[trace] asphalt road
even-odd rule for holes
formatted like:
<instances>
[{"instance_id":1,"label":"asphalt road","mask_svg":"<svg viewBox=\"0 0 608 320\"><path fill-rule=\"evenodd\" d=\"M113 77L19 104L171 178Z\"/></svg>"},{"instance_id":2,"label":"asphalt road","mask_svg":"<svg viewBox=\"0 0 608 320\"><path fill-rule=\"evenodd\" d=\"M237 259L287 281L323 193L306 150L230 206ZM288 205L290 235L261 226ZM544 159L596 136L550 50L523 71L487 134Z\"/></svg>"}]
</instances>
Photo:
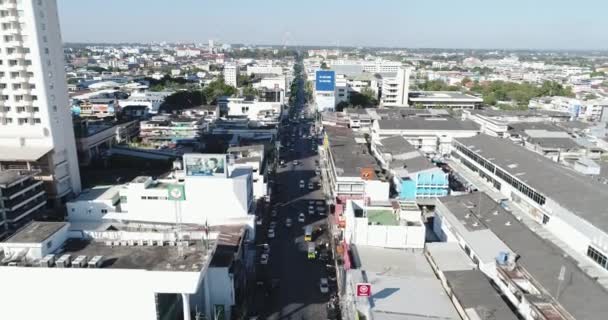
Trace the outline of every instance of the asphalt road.
<instances>
[{"instance_id":1,"label":"asphalt road","mask_svg":"<svg viewBox=\"0 0 608 320\"><path fill-rule=\"evenodd\" d=\"M313 229L326 223L326 217L320 215L315 211L312 215L308 213L309 200L323 200L320 179L315 173L315 160L319 160L316 150L318 141L308 138L302 138L302 132L309 136L312 121L300 121L300 124L294 124L284 127L285 133L281 135L282 142L288 142L294 148L291 152L287 146L281 153L281 159L285 160L285 165L279 167L275 175L275 191L272 198L272 206L278 208L276 217L271 219L277 223L275 238L266 240L270 245L270 257L268 266L258 266L258 279L262 276L267 283L273 281L279 284L261 299L256 299L258 305L263 304L260 314L261 319L289 319L300 320L327 319L326 304L329 300L330 294L320 292L319 283L321 277L326 277L325 264L317 259L309 260L307 256L307 245L303 238L305 225L314 225ZM299 89L296 108L291 111L299 114L300 110L305 108L303 96L302 81ZM328 241L327 231L312 238L317 243ZM258 229L259 238L266 238L267 220L263 226ZM297 222L299 213L304 213L306 219L304 223ZM293 220L293 226L289 229L285 225L286 218ZM308 185L309 181L314 181L314 190L309 190ZM300 180L305 181L305 188L300 188ZM299 165L294 165L294 160L300 161Z\"/></svg>"}]
</instances>

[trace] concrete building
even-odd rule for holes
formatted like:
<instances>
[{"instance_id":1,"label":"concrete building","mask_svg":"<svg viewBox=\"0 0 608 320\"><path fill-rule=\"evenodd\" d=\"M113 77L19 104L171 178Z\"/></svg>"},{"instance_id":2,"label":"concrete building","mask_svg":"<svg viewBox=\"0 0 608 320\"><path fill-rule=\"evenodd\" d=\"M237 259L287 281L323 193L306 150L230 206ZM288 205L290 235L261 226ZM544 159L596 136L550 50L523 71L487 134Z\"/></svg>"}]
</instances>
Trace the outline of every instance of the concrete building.
<instances>
[{"instance_id":1,"label":"concrete building","mask_svg":"<svg viewBox=\"0 0 608 320\"><path fill-rule=\"evenodd\" d=\"M225 63L224 66L223 74L225 83L236 88L238 87L238 82L239 68L238 64L232 63Z\"/></svg>"},{"instance_id":2,"label":"concrete building","mask_svg":"<svg viewBox=\"0 0 608 320\"><path fill-rule=\"evenodd\" d=\"M122 109L126 109L131 106L145 106L149 114L157 114L161 105L164 101L166 97L174 93L169 91L163 92L154 92L147 91L143 92L135 92L131 94L128 99L120 100L119 99L118 104Z\"/></svg>"},{"instance_id":3,"label":"concrete building","mask_svg":"<svg viewBox=\"0 0 608 320\"><path fill-rule=\"evenodd\" d=\"M356 320L357 314L362 315L367 319L399 320L422 319L448 319L453 320L460 319L447 294L442 289L441 283L436 277L422 253L402 250L371 247L367 246L352 246L351 251L353 258L352 268L347 269L344 300L342 310L343 318ZM357 287L361 282L371 284L371 297L356 297Z\"/></svg>"},{"instance_id":4,"label":"concrete building","mask_svg":"<svg viewBox=\"0 0 608 320\"><path fill-rule=\"evenodd\" d=\"M3 41L0 45L0 59L5 62L0 67L1 96L0 107L0 169L40 170L40 179L44 180L48 197L55 205L59 205L72 195L80 192L81 186L74 134L72 129L65 72L64 54L59 25L56 1L24 0L26 1L5 1L0 5L4 30Z\"/></svg>"},{"instance_id":5,"label":"concrete building","mask_svg":"<svg viewBox=\"0 0 608 320\"><path fill-rule=\"evenodd\" d=\"M13 232L26 223L39 216L46 203L46 196L42 181L34 179L38 172L11 170L0 171L0 238Z\"/></svg>"},{"instance_id":6,"label":"concrete building","mask_svg":"<svg viewBox=\"0 0 608 320\"><path fill-rule=\"evenodd\" d=\"M362 200L348 200L340 219L345 226L340 236L348 245L367 246L371 246L375 247L419 250L424 249L426 229L421 217L421 211L415 204L409 207L403 206L398 209L394 209L391 207L367 207Z\"/></svg>"},{"instance_id":7,"label":"concrete building","mask_svg":"<svg viewBox=\"0 0 608 320\"><path fill-rule=\"evenodd\" d=\"M259 144L257 145L239 146L229 147L227 153L231 159L231 163L230 165L231 169L240 168L248 168L252 170L253 195L258 199L263 197L268 194L267 178L266 175L267 166L263 144Z\"/></svg>"},{"instance_id":8,"label":"concrete building","mask_svg":"<svg viewBox=\"0 0 608 320\"><path fill-rule=\"evenodd\" d=\"M593 278L588 276L574 260L557 247L541 238L528 228L516 217L495 202L486 193L473 193L461 196L439 198L436 206L433 229L442 241L457 243L466 254L514 307L524 319L562 320L571 319L601 319L608 311L608 307L604 302L608 297L608 292ZM459 286L462 275L448 275L445 281L451 286Z\"/></svg>"},{"instance_id":9,"label":"concrete building","mask_svg":"<svg viewBox=\"0 0 608 320\"><path fill-rule=\"evenodd\" d=\"M283 73L283 68L280 66L275 66L271 64L261 64L259 65L248 65L246 71L247 75L249 76L253 74L258 75L258 74L271 75L282 75Z\"/></svg>"},{"instance_id":10,"label":"concrete building","mask_svg":"<svg viewBox=\"0 0 608 320\"><path fill-rule=\"evenodd\" d=\"M328 168L329 184L331 191L333 197L347 197L357 199L363 199L368 203L378 202L381 203L387 203L389 198L389 192L390 184L385 177L381 176L374 157L369 154L363 138L357 140L350 129L346 128L325 126L325 138L324 146L325 162L324 167Z\"/></svg>"},{"instance_id":11,"label":"concrete building","mask_svg":"<svg viewBox=\"0 0 608 320\"><path fill-rule=\"evenodd\" d=\"M282 106L281 102L263 102L256 99L242 97L237 98L229 98L227 106L227 116L244 117L252 121L256 121L265 124L276 124L279 122L282 112Z\"/></svg>"},{"instance_id":12,"label":"concrete building","mask_svg":"<svg viewBox=\"0 0 608 320\"><path fill-rule=\"evenodd\" d=\"M197 310L209 316L218 310L212 303L212 287L222 284L209 280L208 270L217 245L217 234L198 231L188 231L176 232L172 230L153 231L149 229L104 231L73 231L67 222L33 222L5 241L0 243L1 260L0 279L4 284L0 296L3 302L3 317L10 319L38 319L43 318L82 319L84 314L89 319L106 319L115 317L118 309L122 318L147 320L160 319L193 319ZM33 309L30 304L33 299L39 306ZM70 301L70 308L66 312L65 301ZM84 290L84 285L95 290Z\"/></svg>"},{"instance_id":13,"label":"concrete building","mask_svg":"<svg viewBox=\"0 0 608 320\"><path fill-rule=\"evenodd\" d=\"M527 110L523 111L517 110L496 110L486 109L482 110L468 109L462 110L461 118L464 120L472 120L480 126L480 132L491 136L500 137L508 137L509 124L523 122L529 123L540 122L562 122L570 120L570 114L558 111L538 110Z\"/></svg>"},{"instance_id":14,"label":"concrete building","mask_svg":"<svg viewBox=\"0 0 608 320\"><path fill-rule=\"evenodd\" d=\"M608 228L603 210L608 193L608 187L602 183L561 165L532 151L527 150L506 140L482 135L476 137L455 139L451 158L458 160L471 170L478 173L492 186L507 198L511 200L533 219L579 254L588 256L590 263L594 263L601 268L608 270L608 264L605 257L608 256Z\"/></svg>"},{"instance_id":15,"label":"concrete building","mask_svg":"<svg viewBox=\"0 0 608 320\"><path fill-rule=\"evenodd\" d=\"M483 102L482 98L458 92L448 91L419 91L409 93L409 105L419 108L436 108L459 109L476 109L481 108Z\"/></svg>"},{"instance_id":16,"label":"concrete building","mask_svg":"<svg viewBox=\"0 0 608 320\"><path fill-rule=\"evenodd\" d=\"M184 171L178 171L174 175L161 179L155 179L145 176L141 176L119 187L94 189L86 191L78 198L67 203L68 221L75 222L128 221L147 224L173 224L180 223L194 225L207 225L245 224L252 225L254 205L252 168L237 168L231 169L227 162L226 155L186 154L184 158ZM170 193L177 189L181 200L175 200ZM213 159L215 163L214 174L208 163Z\"/></svg>"},{"instance_id":17,"label":"concrete building","mask_svg":"<svg viewBox=\"0 0 608 320\"><path fill-rule=\"evenodd\" d=\"M74 125L79 163L82 166L87 166L94 160L99 159L107 150L111 149L114 145L130 141L139 135L139 124L136 120L122 123L110 122L99 122L84 120L75 120Z\"/></svg>"},{"instance_id":18,"label":"concrete building","mask_svg":"<svg viewBox=\"0 0 608 320\"><path fill-rule=\"evenodd\" d=\"M396 118L392 117L374 121L372 127L372 141L377 141L383 138L399 135L404 137L408 142L425 154L441 156L449 153L451 149L451 143L453 139L458 138L476 136L479 132L479 126L470 120L462 121L448 117L418 117L414 117Z\"/></svg>"},{"instance_id":19,"label":"concrete building","mask_svg":"<svg viewBox=\"0 0 608 320\"><path fill-rule=\"evenodd\" d=\"M402 66L397 69L395 77L390 77L384 78L382 84L381 105L387 107L406 107L410 104L408 103L410 78L412 69L411 67Z\"/></svg>"},{"instance_id":20,"label":"concrete building","mask_svg":"<svg viewBox=\"0 0 608 320\"><path fill-rule=\"evenodd\" d=\"M153 116L150 120L140 121L140 136L144 144L151 146L165 146L185 141L192 142L201 135L206 126L202 116L198 115L192 117L186 116L164 115Z\"/></svg>"},{"instance_id":21,"label":"concrete building","mask_svg":"<svg viewBox=\"0 0 608 320\"><path fill-rule=\"evenodd\" d=\"M418 149L413 146L403 137L399 135L385 138L381 140L372 142L371 147L372 152L381 165L383 169L388 171L396 191L399 193L399 199L404 200L414 201L421 198L433 198L447 195L449 191L449 186L448 175L423 155Z\"/></svg>"}]
</instances>

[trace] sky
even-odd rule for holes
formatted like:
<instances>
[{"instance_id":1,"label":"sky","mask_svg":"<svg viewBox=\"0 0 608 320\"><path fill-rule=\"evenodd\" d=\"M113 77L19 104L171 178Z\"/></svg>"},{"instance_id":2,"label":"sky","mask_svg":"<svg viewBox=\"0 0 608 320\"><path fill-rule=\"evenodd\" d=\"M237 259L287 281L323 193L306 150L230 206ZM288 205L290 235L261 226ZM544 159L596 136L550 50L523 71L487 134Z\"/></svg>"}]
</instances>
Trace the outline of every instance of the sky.
<instances>
[{"instance_id":1,"label":"sky","mask_svg":"<svg viewBox=\"0 0 608 320\"><path fill-rule=\"evenodd\" d=\"M57 0L63 39L67 42L204 42L211 39L224 43L338 46L371 46L415 48L454 48L555 49L608 49L608 0L602 0L359 0Z\"/></svg>"}]
</instances>

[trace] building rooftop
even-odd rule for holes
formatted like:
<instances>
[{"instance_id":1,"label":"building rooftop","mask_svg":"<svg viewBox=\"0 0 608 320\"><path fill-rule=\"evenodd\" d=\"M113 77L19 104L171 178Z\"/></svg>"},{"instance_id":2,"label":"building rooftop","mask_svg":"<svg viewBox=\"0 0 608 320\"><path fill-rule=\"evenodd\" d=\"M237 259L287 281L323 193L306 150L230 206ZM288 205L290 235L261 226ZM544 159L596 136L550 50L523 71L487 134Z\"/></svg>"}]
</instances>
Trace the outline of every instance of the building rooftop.
<instances>
[{"instance_id":1,"label":"building rooftop","mask_svg":"<svg viewBox=\"0 0 608 320\"><path fill-rule=\"evenodd\" d=\"M438 270L443 272L450 271L471 270L476 268L476 266L456 242L430 242L426 244L426 249L430 255Z\"/></svg>"},{"instance_id":2,"label":"building rooftop","mask_svg":"<svg viewBox=\"0 0 608 320\"><path fill-rule=\"evenodd\" d=\"M373 225L394 226L400 225L399 224L394 214L391 210L367 210L367 214L368 222Z\"/></svg>"},{"instance_id":3,"label":"building rooftop","mask_svg":"<svg viewBox=\"0 0 608 320\"><path fill-rule=\"evenodd\" d=\"M204 263L214 246L214 240L209 240L209 250L206 245L202 240L190 241L190 245L182 250L180 247L167 245L163 246L115 245L108 245L104 242L79 239L68 239L65 245L63 254L70 254L74 258L81 255L89 257L100 256L104 256L104 262L101 268L126 269L141 269L153 271L175 271L198 272L204 267Z\"/></svg>"},{"instance_id":4,"label":"building rooftop","mask_svg":"<svg viewBox=\"0 0 608 320\"><path fill-rule=\"evenodd\" d=\"M112 200L119 192L119 190L124 186L120 185L121 186L97 186L90 189L86 189L82 191L74 201L95 201Z\"/></svg>"},{"instance_id":5,"label":"building rooftop","mask_svg":"<svg viewBox=\"0 0 608 320\"><path fill-rule=\"evenodd\" d=\"M349 128L340 127L324 126L329 140L330 148L336 170L337 176L357 177L361 177L361 170L365 168L370 168L375 169L377 166L376 160L369 153L365 145L356 143L353 133Z\"/></svg>"},{"instance_id":6,"label":"building rooftop","mask_svg":"<svg viewBox=\"0 0 608 320\"><path fill-rule=\"evenodd\" d=\"M26 161L33 162L38 160L48 153L52 150L52 146L46 146L36 147L28 146L26 147L0 146L0 161Z\"/></svg>"},{"instance_id":7,"label":"building rooftop","mask_svg":"<svg viewBox=\"0 0 608 320\"><path fill-rule=\"evenodd\" d=\"M17 232L3 242L12 243L40 243L47 239L64 227L68 226L68 223L64 222L50 222L32 221L17 231Z\"/></svg>"},{"instance_id":8,"label":"building rooftop","mask_svg":"<svg viewBox=\"0 0 608 320\"><path fill-rule=\"evenodd\" d=\"M451 289L453 294L465 310L466 313L470 313L472 308L479 317L474 319L485 320L498 320L518 319L518 316L509 308L496 290L492 286L484 274L478 270L462 270L460 271L450 271L444 272L447 284Z\"/></svg>"},{"instance_id":9,"label":"building rooftop","mask_svg":"<svg viewBox=\"0 0 608 320\"><path fill-rule=\"evenodd\" d=\"M410 101L416 102L435 101L447 101L470 102L475 102L479 103L484 102L482 98L477 97L459 92L455 91L419 91L415 92L410 92Z\"/></svg>"},{"instance_id":10,"label":"building rooftop","mask_svg":"<svg viewBox=\"0 0 608 320\"><path fill-rule=\"evenodd\" d=\"M378 120L378 125L381 130L422 130L426 131L443 130L458 130L475 131L479 130L479 125L470 120L465 120L463 121L452 118L437 118L415 117L408 117L401 119Z\"/></svg>"},{"instance_id":11,"label":"building rooftop","mask_svg":"<svg viewBox=\"0 0 608 320\"><path fill-rule=\"evenodd\" d=\"M356 279L356 273L350 271L355 281L372 283L372 295L368 300L374 320L452 319L460 319L448 297L422 253L415 253L402 250L363 246L352 246L355 257L355 262L360 272L360 279Z\"/></svg>"},{"instance_id":12,"label":"building rooftop","mask_svg":"<svg viewBox=\"0 0 608 320\"><path fill-rule=\"evenodd\" d=\"M472 193L467 195L439 198L437 200L447 207L460 224L469 225L477 224L475 228L465 228L469 231L463 231L461 227L457 225L452 226L462 231L465 238L471 235L478 234L476 244L470 243L472 251L485 245L487 240L496 235L502 243L502 248L498 247L494 249L495 258L500 251L511 250L519 256L517 264L525 269L545 290L545 294L554 295L560 285L558 276L561 268L565 266L567 282L563 284L558 300L563 307L577 319L602 319L608 312L608 292L597 282L580 269L576 261L565 254L561 249L541 238L528 228L514 216L502 208L485 193Z\"/></svg>"},{"instance_id":13,"label":"building rooftop","mask_svg":"<svg viewBox=\"0 0 608 320\"><path fill-rule=\"evenodd\" d=\"M384 153L389 153L393 155L403 154L410 152L417 151L417 149L412 145L402 136L398 135L394 136L388 137L380 140L381 145L376 146Z\"/></svg>"},{"instance_id":14,"label":"building rooftop","mask_svg":"<svg viewBox=\"0 0 608 320\"><path fill-rule=\"evenodd\" d=\"M562 206L605 232L608 232L608 212L604 211L608 197L608 186L600 182L561 165L541 155L503 139L491 137L483 134L473 137L455 139L457 141L512 175L547 197L552 199Z\"/></svg>"}]
</instances>

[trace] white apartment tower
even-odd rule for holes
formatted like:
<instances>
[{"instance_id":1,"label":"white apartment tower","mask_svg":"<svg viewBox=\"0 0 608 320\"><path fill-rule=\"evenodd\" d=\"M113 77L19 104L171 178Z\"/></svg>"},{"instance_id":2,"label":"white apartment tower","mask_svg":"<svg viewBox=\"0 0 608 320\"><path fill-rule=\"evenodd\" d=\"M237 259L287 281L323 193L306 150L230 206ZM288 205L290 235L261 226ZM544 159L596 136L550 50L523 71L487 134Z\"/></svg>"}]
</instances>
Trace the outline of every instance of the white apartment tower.
<instances>
[{"instance_id":1,"label":"white apartment tower","mask_svg":"<svg viewBox=\"0 0 608 320\"><path fill-rule=\"evenodd\" d=\"M411 68L406 66L401 66L397 71L396 77L385 78L382 84L382 90L381 105L388 107L408 107L409 84L409 80L411 72Z\"/></svg>"},{"instance_id":2,"label":"white apartment tower","mask_svg":"<svg viewBox=\"0 0 608 320\"><path fill-rule=\"evenodd\" d=\"M223 71L225 83L236 88L238 87L238 83L237 81L239 72L238 68L238 64L234 63L228 63L224 65L224 73Z\"/></svg>"},{"instance_id":3,"label":"white apartment tower","mask_svg":"<svg viewBox=\"0 0 608 320\"><path fill-rule=\"evenodd\" d=\"M40 171L37 178L44 181L49 200L59 204L71 195L79 193L81 188L74 134L68 100L68 93L64 65L64 56L56 0L0 0L0 98L0 170L15 169L24 169Z\"/></svg>"}]
</instances>

